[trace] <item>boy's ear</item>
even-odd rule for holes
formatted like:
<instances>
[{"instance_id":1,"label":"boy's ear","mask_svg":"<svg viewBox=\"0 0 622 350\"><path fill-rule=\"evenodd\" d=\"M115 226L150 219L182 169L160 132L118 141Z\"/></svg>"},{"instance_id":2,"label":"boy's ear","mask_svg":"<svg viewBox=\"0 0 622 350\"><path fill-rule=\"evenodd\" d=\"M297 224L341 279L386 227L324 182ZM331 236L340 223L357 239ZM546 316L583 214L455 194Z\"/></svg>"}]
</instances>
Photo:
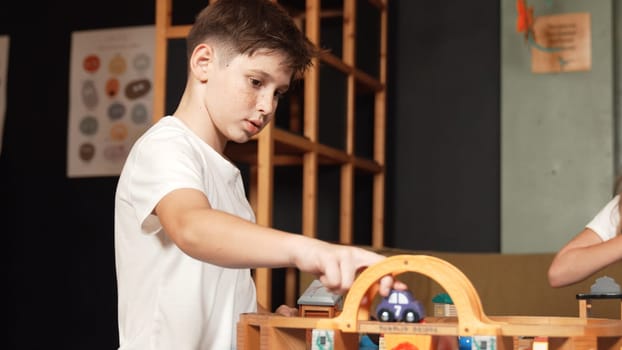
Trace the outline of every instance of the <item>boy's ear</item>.
<instances>
[{"instance_id":1,"label":"boy's ear","mask_svg":"<svg viewBox=\"0 0 622 350\"><path fill-rule=\"evenodd\" d=\"M210 65L214 63L214 49L209 45L204 43L196 46L192 54L189 62L190 66L190 71L196 78L202 82L206 82L208 77L208 69Z\"/></svg>"}]
</instances>

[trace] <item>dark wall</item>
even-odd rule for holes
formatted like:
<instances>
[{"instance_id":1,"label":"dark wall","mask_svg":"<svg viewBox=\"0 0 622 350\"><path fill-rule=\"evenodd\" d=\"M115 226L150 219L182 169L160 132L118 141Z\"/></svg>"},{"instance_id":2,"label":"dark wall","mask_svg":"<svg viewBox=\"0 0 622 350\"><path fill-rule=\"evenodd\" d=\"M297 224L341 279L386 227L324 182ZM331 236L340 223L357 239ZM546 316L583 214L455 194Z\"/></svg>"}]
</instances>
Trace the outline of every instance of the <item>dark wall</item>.
<instances>
[{"instance_id":1,"label":"dark wall","mask_svg":"<svg viewBox=\"0 0 622 350\"><path fill-rule=\"evenodd\" d=\"M10 53L7 86L7 107L0 159L0 216L6 241L3 257L8 276L5 315L8 327L3 349L33 349L55 347L70 349L113 349L117 347L116 300L113 235L113 212L116 177L70 179L66 178L66 158L70 40L71 31L152 24L155 14L154 0L110 1L74 1L42 5L26 2L3 1L0 5L0 34L10 34ZM387 244L404 248L447 250L497 251L499 243L498 182L499 93L498 3L491 0L483 2L430 2L393 0L390 9L392 13L390 59L387 201ZM189 19L198 7L182 12L183 22ZM335 225L320 224L328 230Z\"/></svg>"},{"instance_id":2,"label":"dark wall","mask_svg":"<svg viewBox=\"0 0 622 350\"><path fill-rule=\"evenodd\" d=\"M387 244L402 248L447 251L500 251L500 184L500 105L499 0L473 1L451 0L447 1L390 1L391 25L390 36L388 102L388 130L386 228Z\"/></svg>"},{"instance_id":3,"label":"dark wall","mask_svg":"<svg viewBox=\"0 0 622 350\"><path fill-rule=\"evenodd\" d=\"M66 156L68 105L67 99L71 32L77 30L150 24L154 23L155 9L153 0L111 1L20 2L4 0L0 5L0 34L10 34L10 52L7 82L7 108L0 162L0 212L5 242L3 252L6 267L5 312L8 338L2 340L2 349L64 348L69 349L115 349L117 345L116 302L113 239L113 209L116 178L67 179L66 174Z\"/></svg>"}]
</instances>

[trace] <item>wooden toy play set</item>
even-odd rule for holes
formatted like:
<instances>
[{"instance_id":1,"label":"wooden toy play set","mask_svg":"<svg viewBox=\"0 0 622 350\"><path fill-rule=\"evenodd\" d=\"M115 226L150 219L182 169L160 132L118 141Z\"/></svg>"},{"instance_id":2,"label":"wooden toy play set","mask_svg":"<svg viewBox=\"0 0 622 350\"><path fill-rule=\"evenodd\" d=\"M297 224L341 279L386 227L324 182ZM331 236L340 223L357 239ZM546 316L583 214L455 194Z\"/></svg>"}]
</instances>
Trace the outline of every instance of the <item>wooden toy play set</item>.
<instances>
[{"instance_id":1,"label":"wooden toy play set","mask_svg":"<svg viewBox=\"0 0 622 350\"><path fill-rule=\"evenodd\" d=\"M316 349L309 342L308 332L321 333L330 339L329 349L359 349L360 334L382 334L384 349L436 349L441 336L470 337L475 340L485 339L487 350L522 349L542 348L540 341L545 338L544 347L549 349L578 350L588 349L609 350L622 350L622 320L584 317L489 316L485 315L479 296L471 282L458 268L442 259L425 255L394 255L375 265L369 267L359 275L345 298L342 311L333 317L287 317L270 314L242 314L238 326L238 350L264 349L269 350ZM420 273L438 282L451 298L456 310L456 317L426 317L425 323L381 322L370 319L370 303L361 306L361 302L366 295L371 301L377 295L379 278L387 274L398 275L407 272ZM523 342L530 338L532 342Z\"/></svg>"}]
</instances>

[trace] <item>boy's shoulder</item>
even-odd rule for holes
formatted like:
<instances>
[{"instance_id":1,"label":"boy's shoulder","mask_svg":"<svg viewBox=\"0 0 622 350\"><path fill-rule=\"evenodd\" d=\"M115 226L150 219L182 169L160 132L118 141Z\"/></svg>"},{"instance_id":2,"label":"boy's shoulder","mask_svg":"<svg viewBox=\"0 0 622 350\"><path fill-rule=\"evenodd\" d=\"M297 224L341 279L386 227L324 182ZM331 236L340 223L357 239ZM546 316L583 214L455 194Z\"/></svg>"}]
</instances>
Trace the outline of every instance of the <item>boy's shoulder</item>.
<instances>
[{"instance_id":1,"label":"boy's shoulder","mask_svg":"<svg viewBox=\"0 0 622 350\"><path fill-rule=\"evenodd\" d=\"M154 134L171 132L174 133L185 133L190 131L180 120L172 116L166 116L161 118L152 124L146 131L143 136Z\"/></svg>"},{"instance_id":2,"label":"boy's shoulder","mask_svg":"<svg viewBox=\"0 0 622 350\"><path fill-rule=\"evenodd\" d=\"M170 116L166 116L153 123L135 142L132 148L136 149L142 147L146 143L150 144L151 147L154 142L158 144L159 140L164 141L168 140L170 141L176 138L185 137L192 132L181 122L181 121L174 117Z\"/></svg>"}]
</instances>

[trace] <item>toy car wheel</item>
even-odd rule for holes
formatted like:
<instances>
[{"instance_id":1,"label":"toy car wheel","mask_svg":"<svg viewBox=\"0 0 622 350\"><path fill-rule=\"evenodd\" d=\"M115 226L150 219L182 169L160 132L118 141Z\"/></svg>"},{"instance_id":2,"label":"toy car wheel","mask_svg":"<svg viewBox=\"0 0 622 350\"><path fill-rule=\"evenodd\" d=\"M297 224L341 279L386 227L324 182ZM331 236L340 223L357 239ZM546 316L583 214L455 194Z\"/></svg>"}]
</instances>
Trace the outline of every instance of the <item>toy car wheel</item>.
<instances>
[{"instance_id":1,"label":"toy car wheel","mask_svg":"<svg viewBox=\"0 0 622 350\"><path fill-rule=\"evenodd\" d=\"M382 322L392 322L395 320L394 317L393 313L390 310L386 309L382 309L378 311L377 316L378 320Z\"/></svg>"},{"instance_id":2,"label":"toy car wheel","mask_svg":"<svg viewBox=\"0 0 622 350\"><path fill-rule=\"evenodd\" d=\"M420 321L420 317L418 313L413 310L405 310L403 318L404 321L410 323L416 323Z\"/></svg>"}]
</instances>

